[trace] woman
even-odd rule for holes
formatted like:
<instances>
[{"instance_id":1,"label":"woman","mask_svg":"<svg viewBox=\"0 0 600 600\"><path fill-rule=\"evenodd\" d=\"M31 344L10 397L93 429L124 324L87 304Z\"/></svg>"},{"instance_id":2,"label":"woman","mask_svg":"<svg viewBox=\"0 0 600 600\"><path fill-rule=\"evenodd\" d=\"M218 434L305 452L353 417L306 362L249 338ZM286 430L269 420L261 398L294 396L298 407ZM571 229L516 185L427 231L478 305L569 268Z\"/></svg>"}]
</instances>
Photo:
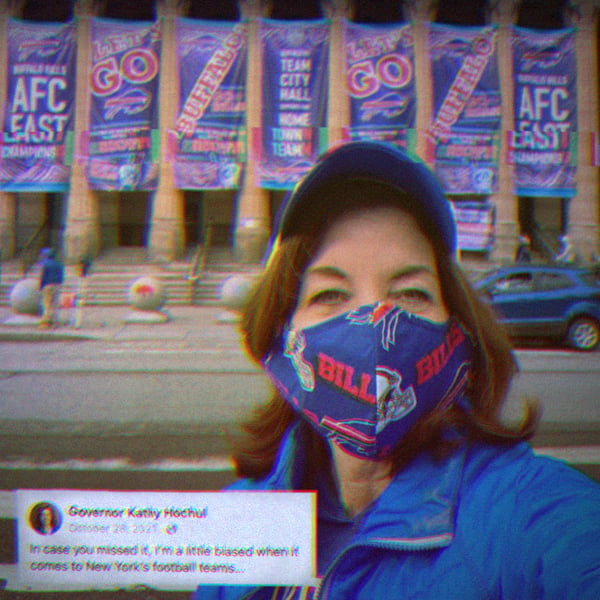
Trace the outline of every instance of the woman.
<instances>
[{"instance_id":1,"label":"woman","mask_svg":"<svg viewBox=\"0 0 600 600\"><path fill-rule=\"evenodd\" d=\"M454 259L458 243L452 210L431 172L396 149L376 142L355 142L333 150L319 162L285 202L277 229L278 235L260 281L245 310L242 325L246 346L274 382L274 397L245 423L234 456L241 478L234 489L315 489L318 493L318 597L331 599L380 598L495 598L600 598L600 489L582 475L557 462L535 456L524 441L533 434L537 420L536 406L528 406L521 424L512 428L500 421L500 410L516 366L506 336L471 288ZM198 589L195 598L311 598L314 590L286 588L204 587Z\"/></svg>"},{"instance_id":2,"label":"woman","mask_svg":"<svg viewBox=\"0 0 600 600\"><path fill-rule=\"evenodd\" d=\"M30 513L30 525L39 533L43 535L50 535L54 533L59 529L61 520L56 508L51 504L46 502L42 502L33 507Z\"/></svg>"}]
</instances>

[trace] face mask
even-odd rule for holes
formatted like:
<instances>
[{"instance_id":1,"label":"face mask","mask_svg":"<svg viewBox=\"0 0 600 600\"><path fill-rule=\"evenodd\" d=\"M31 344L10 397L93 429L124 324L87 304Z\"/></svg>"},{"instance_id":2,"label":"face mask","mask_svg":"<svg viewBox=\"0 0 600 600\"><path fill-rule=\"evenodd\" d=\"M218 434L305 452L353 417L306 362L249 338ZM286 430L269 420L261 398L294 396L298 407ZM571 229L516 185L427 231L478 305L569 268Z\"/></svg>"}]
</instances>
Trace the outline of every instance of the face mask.
<instances>
[{"instance_id":1,"label":"face mask","mask_svg":"<svg viewBox=\"0 0 600 600\"><path fill-rule=\"evenodd\" d=\"M414 424L436 409L443 410L459 400L463 401L471 367L472 347L469 337L459 323L452 318L441 325L405 312L396 306L378 303L364 306L316 325L300 329L287 327L263 362L263 367L290 406L310 422L319 433L353 455L363 458L381 458L387 456Z\"/></svg>"}]
</instances>

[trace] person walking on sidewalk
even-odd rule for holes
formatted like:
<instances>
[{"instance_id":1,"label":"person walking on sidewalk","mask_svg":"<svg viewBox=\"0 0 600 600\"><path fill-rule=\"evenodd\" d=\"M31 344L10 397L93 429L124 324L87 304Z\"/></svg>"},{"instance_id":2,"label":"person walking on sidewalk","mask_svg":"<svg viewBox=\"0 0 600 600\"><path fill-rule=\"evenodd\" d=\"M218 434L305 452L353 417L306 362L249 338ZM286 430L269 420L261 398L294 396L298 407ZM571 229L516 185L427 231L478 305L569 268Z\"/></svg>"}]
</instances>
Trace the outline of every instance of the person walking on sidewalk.
<instances>
[{"instance_id":1,"label":"person walking on sidewalk","mask_svg":"<svg viewBox=\"0 0 600 600\"><path fill-rule=\"evenodd\" d=\"M59 296L61 286L64 280L64 264L57 258L55 250L50 250L46 258L43 262L40 281L40 287L42 298L43 315L39 326L43 328L55 327L58 325L57 314Z\"/></svg>"},{"instance_id":2,"label":"person walking on sidewalk","mask_svg":"<svg viewBox=\"0 0 600 600\"><path fill-rule=\"evenodd\" d=\"M515 256L515 263L519 264L530 263L531 261L531 245L530 238L525 235L519 235L519 244Z\"/></svg>"},{"instance_id":3,"label":"person walking on sidewalk","mask_svg":"<svg viewBox=\"0 0 600 600\"><path fill-rule=\"evenodd\" d=\"M70 325L78 329L82 327L83 319L83 307L84 307L87 295L87 288L88 278L91 267L91 261L87 256L80 262L79 269L79 274L77 291L74 296L71 314L69 321Z\"/></svg>"}]
</instances>

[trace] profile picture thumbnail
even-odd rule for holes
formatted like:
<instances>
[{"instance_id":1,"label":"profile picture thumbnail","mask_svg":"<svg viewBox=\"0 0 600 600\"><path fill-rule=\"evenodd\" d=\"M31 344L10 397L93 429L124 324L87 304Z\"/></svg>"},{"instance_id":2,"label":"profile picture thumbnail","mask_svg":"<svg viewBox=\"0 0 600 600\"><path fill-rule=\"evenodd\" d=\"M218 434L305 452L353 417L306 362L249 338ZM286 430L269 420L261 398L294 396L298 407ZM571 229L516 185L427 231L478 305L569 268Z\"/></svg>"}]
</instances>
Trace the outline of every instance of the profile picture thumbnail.
<instances>
[{"instance_id":1,"label":"profile picture thumbnail","mask_svg":"<svg viewBox=\"0 0 600 600\"><path fill-rule=\"evenodd\" d=\"M50 535L59 530L62 523L62 514L59 508L50 502L40 502L35 504L30 508L28 520L31 527L41 535Z\"/></svg>"}]
</instances>

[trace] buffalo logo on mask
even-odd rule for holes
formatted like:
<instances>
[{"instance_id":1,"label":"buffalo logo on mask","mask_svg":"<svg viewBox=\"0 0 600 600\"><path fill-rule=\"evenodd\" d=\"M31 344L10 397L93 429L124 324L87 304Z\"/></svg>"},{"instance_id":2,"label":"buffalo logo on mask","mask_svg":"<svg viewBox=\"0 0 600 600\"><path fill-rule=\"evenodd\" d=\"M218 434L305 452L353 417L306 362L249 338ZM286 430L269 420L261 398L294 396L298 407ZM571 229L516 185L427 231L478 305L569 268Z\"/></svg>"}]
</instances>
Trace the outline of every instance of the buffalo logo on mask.
<instances>
[{"instance_id":1,"label":"buffalo logo on mask","mask_svg":"<svg viewBox=\"0 0 600 600\"><path fill-rule=\"evenodd\" d=\"M436 409L444 410L452 404L466 402L465 396L470 376L472 349L470 338L461 325L453 318L443 323L436 323L409 313L393 305L378 303L364 306L315 325L299 329L289 326L275 342L263 362L263 367L290 406L314 426L317 432L356 456L372 458L386 456L415 423Z\"/></svg>"},{"instance_id":2,"label":"buffalo logo on mask","mask_svg":"<svg viewBox=\"0 0 600 600\"><path fill-rule=\"evenodd\" d=\"M381 326L381 345L385 350L389 350L390 345L395 344L395 339L396 327L399 311L392 305L381 303L375 305L372 311L364 311L359 308L348 313L347 320L351 323L359 325Z\"/></svg>"},{"instance_id":3,"label":"buffalo logo on mask","mask_svg":"<svg viewBox=\"0 0 600 600\"><path fill-rule=\"evenodd\" d=\"M314 390L315 382L314 371L311 364L306 361L303 356L303 352L306 347L306 341L302 331L298 330L292 329L287 337L284 355L290 359L295 369L302 386L305 390L310 391Z\"/></svg>"},{"instance_id":4,"label":"buffalo logo on mask","mask_svg":"<svg viewBox=\"0 0 600 600\"><path fill-rule=\"evenodd\" d=\"M377 420L376 433L381 431L390 421L403 418L416 407L416 398L413 388L409 387L403 391L400 386L402 379L401 374L394 370L383 367L378 367L376 380L377 382Z\"/></svg>"}]
</instances>

